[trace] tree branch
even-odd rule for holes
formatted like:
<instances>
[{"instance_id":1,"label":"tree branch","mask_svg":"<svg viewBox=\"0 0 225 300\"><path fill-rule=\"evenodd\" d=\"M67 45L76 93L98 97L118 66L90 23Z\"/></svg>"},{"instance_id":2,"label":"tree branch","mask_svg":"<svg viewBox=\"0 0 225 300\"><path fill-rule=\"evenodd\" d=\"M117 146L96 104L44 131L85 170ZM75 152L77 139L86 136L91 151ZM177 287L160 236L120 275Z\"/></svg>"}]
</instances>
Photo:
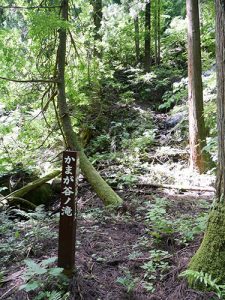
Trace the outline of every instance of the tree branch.
<instances>
[{"instance_id":1,"label":"tree branch","mask_svg":"<svg viewBox=\"0 0 225 300\"><path fill-rule=\"evenodd\" d=\"M9 78L3 77L0 76L0 79L8 81L16 82L21 83L58 83L59 81L60 80L54 79L34 79L22 80Z\"/></svg>"}]
</instances>

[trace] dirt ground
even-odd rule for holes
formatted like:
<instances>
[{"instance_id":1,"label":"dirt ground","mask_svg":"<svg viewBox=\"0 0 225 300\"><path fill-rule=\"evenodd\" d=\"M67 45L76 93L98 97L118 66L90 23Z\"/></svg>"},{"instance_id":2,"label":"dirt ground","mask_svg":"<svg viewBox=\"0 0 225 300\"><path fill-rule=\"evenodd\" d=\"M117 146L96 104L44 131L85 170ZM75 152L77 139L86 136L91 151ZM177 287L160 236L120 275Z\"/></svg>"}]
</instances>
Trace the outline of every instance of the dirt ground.
<instances>
[{"instance_id":1,"label":"dirt ground","mask_svg":"<svg viewBox=\"0 0 225 300\"><path fill-rule=\"evenodd\" d=\"M182 242L180 233L176 231L161 230L159 237L150 221L146 219L147 213L155 203L156 199L165 199L167 203L165 213L159 214L159 218L166 219L166 224L171 224L183 216L189 227L181 229L186 236L191 223L199 214L208 212L213 198L213 192L186 190L175 188L158 188L148 185L149 181L155 182L159 179L168 184L176 186L183 180L185 186L210 186L209 176L198 177L189 172L188 168L179 165L176 161L187 164L187 154L185 148L178 148L180 142L176 142L176 148L171 148L171 155L169 149L162 146L169 133L161 126L165 120L165 115L155 115L156 121L159 127L154 148L151 148L151 156L147 168L141 171L145 175L138 178L142 185L135 185L124 186L118 192L124 200L124 205L115 211L106 209L87 183L82 180L79 189L76 252L76 272L69 285L70 300L203 300L217 300L216 296L212 293L205 293L193 290L189 288L185 279L178 275L187 268L188 263L200 244L203 234L203 230L187 241ZM16 263L7 265L7 275L11 279L0 285L0 300L26 300L33 299L34 295L19 291L18 287L22 282L21 275L24 270L20 261ZM57 255L57 238L51 240L47 239L43 240L40 250L35 257L29 249L28 256L39 261L44 258ZM166 264L163 270L155 267L153 279L150 273L146 275L146 270L142 267L147 263L151 263L151 251L166 251L167 257L162 259ZM174 147L174 140L169 130L170 146ZM55 224L53 228L57 236L59 225ZM152 288L147 290L144 283L152 284ZM0 235L2 243L7 242L4 238ZM160 147L164 149L164 153L158 151ZM204 200L208 205L200 205Z\"/></svg>"},{"instance_id":2,"label":"dirt ground","mask_svg":"<svg viewBox=\"0 0 225 300\"><path fill-rule=\"evenodd\" d=\"M78 210L76 265L76 273L69 284L70 299L91 300L150 300L186 300L217 299L212 293L204 293L190 289L185 279L178 276L186 268L190 259L198 247L202 238L202 234L195 237L193 241L183 245L176 242L176 233L166 234L156 242L154 238L148 234L148 229L145 220L145 210L139 209L148 202L154 202L155 197L167 199L170 203L168 213L172 218L178 214L185 214L194 215L207 209L199 207L196 203L202 199L207 199L210 203L211 197L210 193L182 192L175 191L171 196L171 191L165 190L140 191L132 192L128 189L121 194L125 202L124 206L113 212L103 208L99 200L90 190L89 186L85 185L80 191ZM141 283L144 276L143 264L150 260L149 251L153 249L157 249L169 252L170 256L168 260L169 268L162 276L158 276L154 282L155 292L148 292ZM13 290L22 280L17 277L1 287L0 299L19 300L31 299L25 292ZM126 269L133 278L140 278L132 289L128 291L127 286L122 285L116 280L124 276ZM57 245L53 244L51 248L49 255L57 253ZM12 274L22 269L15 270L11 265L8 271ZM42 248L49 252L49 240L46 245ZM6 296L2 297L9 289L13 289ZM132 255L133 251L139 256Z\"/></svg>"},{"instance_id":3,"label":"dirt ground","mask_svg":"<svg viewBox=\"0 0 225 300\"><path fill-rule=\"evenodd\" d=\"M184 193L180 194L175 192L175 195L169 197L166 191L153 191L149 194L131 194L127 191L123 196L126 200L125 206L112 217L105 210L103 215L88 222L82 218L78 221L78 237L79 245L77 251L77 275L71 283L72 299L97 300L119 300L134 299L139 300L143 299L179 300L216 299L212 293L203 293L192 290L188 287L186 280L178 277L181 272L186 268L190 259L198 247L202 238L202 234L187 245L178 245L175 240L175 236L166 235L161 239L159 243L155 243L150 236L146 233L146 229L143 211L138 210L134 203L130 203L130 199L137 198L140 206L142 201L152 201L155 196L168 198L171 202L169 213L171 216L180 213L196 214L197 207L196 202L203 197L210 199L210 195ZM168 251L171 255L169 259L169 270L165 273L161 279L157 278L154 293L147 292L140 283L130 292L128 293L126 288L116 282L117 278L123 275L123 270L128 268L134 277L143 277L143 270L141 267L145 261L149 261L149 249L159 249ZM130 258L130 255L134 249L142 254L137 258ZM141 245L138 241L141 237L145 237L149 240L147 244ZM95 210L97 199L93 199L87 204ZM133 247L136 243L137 247Z\"/></svg>"}]
</instances>

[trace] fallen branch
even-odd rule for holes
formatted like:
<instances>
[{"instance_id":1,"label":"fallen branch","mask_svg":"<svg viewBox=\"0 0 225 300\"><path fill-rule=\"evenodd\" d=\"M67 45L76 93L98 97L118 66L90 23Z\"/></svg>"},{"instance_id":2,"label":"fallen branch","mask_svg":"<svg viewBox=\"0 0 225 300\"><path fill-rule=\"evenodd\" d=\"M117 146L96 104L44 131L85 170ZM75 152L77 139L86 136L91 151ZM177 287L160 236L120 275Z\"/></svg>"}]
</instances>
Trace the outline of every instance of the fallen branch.
<instances>
[{"instance_id":1,"label":"fallen branch","mask_svg":"<svg viewBox=\"0 0 225 300\"><path fill-rule=\"evenodd\" d=\"M15 202L17 205L17 203L22 204L24 204L30 207L30 208L35 210L37 206L31 202L27 200L20 197L14 197L16 196L8 198L7 199L10 203Z\"/></svg>"},{"instance_id":2,"label":"fallen branch","mask_svg":"<svg viewBox=\"0 0 225 300\"><path fill-rule=\"evenodd\" d=\"M32 190L33 190L50 180L54 178L60 174L61 172L60 170L56 170L51 173L45 176L34 181L29 183L23 187L19 189L0 199L0 203L1 202L6 199L6 200L10 200L9 203L11 200L9 199L17 198L21 198L26 194Z\"/></svg>"},{"instance_id":3,"label":"fallen branch","mask_svg":"<svg viewBox=\"0 0 225 300\"><path fill-rule=\"evenodd\" d=\"M18 286L16 285L11 287L10 286L10 290L9 288L5 293L0 296L0 300L6 299L6 295L8 298L9 295L13 293L14 290L18 288Z\"/></svg>"},{"instance_id":4,"label":"fallen branch","mask_svg":"<svg viewBox=\"0 0 225 300\"><path fill-rule=\"evenodd\" d=\"M209 192L215 192L215 188L213 187L208 187L192 186L194 187L188 186L180 186L164 184L160 184L146 183L139 183L135 185L138 187L146 187L160 189L158 188L169 189L176 189L182 191L192 191Z\"/></svg>"}]
</instances>

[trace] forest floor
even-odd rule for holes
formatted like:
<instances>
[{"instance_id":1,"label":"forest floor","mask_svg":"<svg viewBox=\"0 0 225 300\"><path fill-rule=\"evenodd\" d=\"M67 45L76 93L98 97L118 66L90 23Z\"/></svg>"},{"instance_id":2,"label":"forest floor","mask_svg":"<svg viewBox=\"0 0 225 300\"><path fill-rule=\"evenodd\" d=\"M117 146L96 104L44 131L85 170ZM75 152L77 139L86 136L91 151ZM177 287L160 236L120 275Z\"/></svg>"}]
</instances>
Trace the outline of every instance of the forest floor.
<instances>
[{"instance_id":1,"label":"forest floor","mask_svg":"<svg viewBox=\"0 0 225 300\"><path fill-rule=\"evenodd\" d=\"M147 158L143 163L145 172L140 172L137 183L120 186L117 191L124 200L124 205L116 211L106 209L84 180L80 182L78 204L76 267L77 271L69 286L70 294L69 299L92 300L186 300L195 300L217 299L213 292L205 293L190 289L185 278L178 275L185 270L191 258L200 245L208 214L214 195L211 190L203 190L199 187L208 187L213 185L214 177L210 175L199 175L190 171L188 167L188 153L183 144L175 139L175 133L163 125L168 116L164 114L154 114L154 121L157 126L156 140ZM14 249L6 264L7 268L2 281L0 293L0 300L7 299L17 300L33 299L37 293L20 291L16 288L22 283L21 274L24 270L20 255ZM50 238L46 233L36 245L35 239L31 246L26 245L25 254L36 261L49 257L57 255L57 226L53 219L48 221L49 230L56 234ZM101 169L102 176L109 177L116 167L102 164ZM0 231L1 244L7 243L9 236L3 236ZM44 218L42 228L44 232ZM158 186L151 185L157 182ZM159 185L170 185L164 187Z\"/></svg>"}]
</instances>

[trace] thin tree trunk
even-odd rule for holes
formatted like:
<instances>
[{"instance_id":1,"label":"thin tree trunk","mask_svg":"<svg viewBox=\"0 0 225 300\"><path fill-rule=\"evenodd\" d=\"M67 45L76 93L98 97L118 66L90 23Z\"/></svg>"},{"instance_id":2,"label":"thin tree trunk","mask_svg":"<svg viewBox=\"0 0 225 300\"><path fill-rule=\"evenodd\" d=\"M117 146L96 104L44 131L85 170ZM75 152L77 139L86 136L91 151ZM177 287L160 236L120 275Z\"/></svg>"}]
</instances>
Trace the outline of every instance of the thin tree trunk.
<instances>
[{"instance_id":1,"label":"thin tree trunk","mask_svg":"<svg viewBox=\"0 0 225 300\"><path fill-rule=\"evenodd\" d=\"M68 148L72 150L76 150L80 151L80 167L82 172L97 194L102 201L106 205L118 206L122 203L122 199L116 194L95 169L90 162L84 152L84 151L79 142L76 134L73 130L66 100L65 85L65 70L66 52L66 48L67 34L66 29L61 28L59 31L58 57L57 66L59 82L57 85L58 91L58 96L57 101L60 119ZM63 20L68 20L68 6L69 0L62 0L61 5L62 3L61 15Z\"/></svg>"},{"instance_id":2,"label":"thin tree trunk","mask_svg":"<svg viewBox=\"0 0 225 300\"><path fill-rule=\"evenodd\" d=\"M150 0L147 4L146 2L145 11L145 58L144 56L145 61L144 62L144 66L145 72L149 72L150 71L151 63L151 4Z\"/></svg>"},{"instance_id":3,"label":"thin tree trunk","mask_svg":"<svg viewBox=\"0 0 225 300\"><path fill-rule=\"evenodd\" d=\"M208 224L204 237L200 247L192 259L189 265L189 269L196 271L202 271L211 275L212 279L217 279L217 284L224 283L225 279L225 6L224 1L216 0L216 39L217 73L217 113L218 135L218 165L216 189L216 200L212 211L210 212Z\"/></svg>"},{"instance_id":4,"label":"thin tree trunk","mask_svg":"<svg viewBox=\"0 0 225 300\"><path fill-rule=\"evenodd\" d=\"M159 1L155 0L154 5L154 53L155 65L157 65L158 51L158 2Z\"/></svg>"},{"instance_id":5,"label":"thin tree trunk","mask_svg":"<svg viewBox=\"0 0 225 300\"><path fill-rule=\"evenodd\" d=\"M158 35L158 40L157 47L158 45L157 54L157 65L160 65L160 61L161 49L161 25L160 21L161 13L161 2L162 1L158 0L158 15L157 13L158 19L158 23L157 27Z\"/></svg>"},{"instance_id":6,"label":"thin tree trunk","mask_svg":"<svg viewBox=\"0 0 225 300\"><path fill-rule=\"evenodd\" d=\"M140 42L139 27L139 17L137 16L134 20L135 37L135 46L136 60L137 65L140 61Z\"/></svg>"},{"instance_id":7,"label":"thin tree trunk","mask_svg":"<svg viewBox=\"0 0 225 300\"><path fill-rule=\"evenodd\" d=\"M102 36L100 33L102 18L103 15L102 10L102 0L91 0L91 1L93 8L93 18L95 27L94 32L94 38L96 44L98 41L102 41ZM94 50L94 56L101 57L102 55L102 50L101 52L95 43Z\"/></svg>"},{"instance_id":8,"label":"thin tree trunk","mask_svg":"<svg viewBox=\"0 0 225 300\"><path fill-rule=\"evenodd\" d=\"M192 169L197 169L201 173L207 170L207 166L209 159L207 154L202 150L206 143L206 134L204 118L203 101L203 96L202 79L201 75L202 71L201 60L200 32L199 23L199 9L197 0L186 0L187 7L188 29L188 72L189 84L188 88L189 94L189 133L190 155L190 165Z\"/></svg>"}]
</instances>

